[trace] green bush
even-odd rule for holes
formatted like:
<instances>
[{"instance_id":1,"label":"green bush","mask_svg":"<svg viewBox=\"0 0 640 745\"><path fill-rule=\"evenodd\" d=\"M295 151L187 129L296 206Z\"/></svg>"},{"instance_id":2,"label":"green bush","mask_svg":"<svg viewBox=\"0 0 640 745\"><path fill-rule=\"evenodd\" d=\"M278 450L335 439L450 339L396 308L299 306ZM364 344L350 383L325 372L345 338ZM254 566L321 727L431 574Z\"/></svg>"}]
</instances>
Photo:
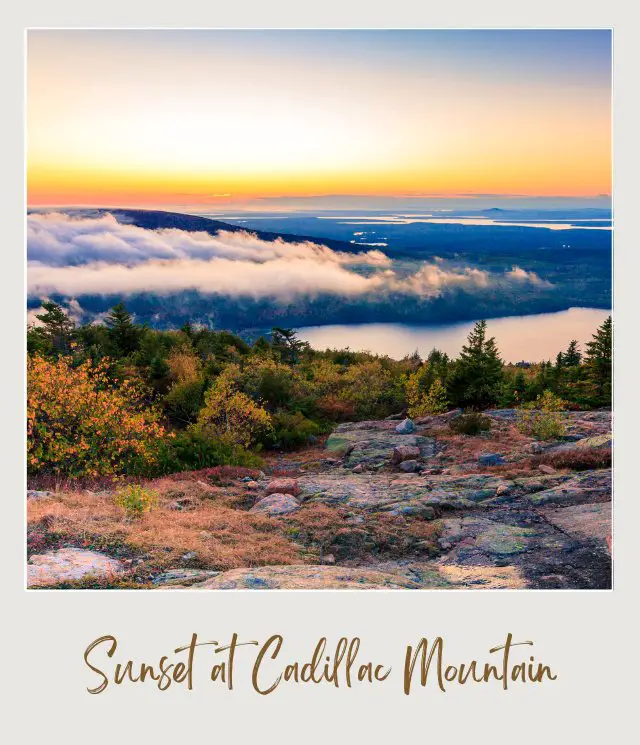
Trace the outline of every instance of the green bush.
<instances>
[{"instance_id":1,"label":"green bush","mask_svg":"<svg viewBox=\"0 0 640 745\"><path fill-rule=\"evenodd\" d=\"M518 427L522 432L539 440L551 440L560 438L566 433L566 429L561 412L567 404L550 390L546 390L533 402L524 404L518 414Z\"/></svg>"},{"instance_id":2,"label":"green bush","mask_svg":"<svg viewBox=\"0 0 640 745\"><path fill-rule=\"evenodd\" d=\"M116 504L124 510L128 517L135 518L141 517L145 512L149 512L157 503L157 492L146 488L138 484L130 484L117 492L115 496Z\"/></svg>"},{"instance_id":3,"label":"green bush","mask_svg":"<svg viewBox=\"0 0 640 745\"><path fill-rule=\"evenodd\" d=\"M201 378L193 381L187 381L174 384L165 397L164 401L167 412L171 418L177 421L185 423L191 423L197 420L198 414L204 403L204 382Z\"/></svg>"},{"instance_id":4,"label":"green bush","mask_svg":"<svg viewBox=\"0 0 640 745\"><path fill-rule=\"evenodd\" d=\"M320 426L299 412L292 413L281 410L272 415L273 430L270 434L268 443L275 447L289 448L303 445L308 443L310 438L316 436L320 433Z\"/></svg>"},{"instance_id":5,"label":"green bush","mask_svg":"<svg viewBox=\"0 0 640 745\"><path fill-rule=\"evenodd\" d=\"M152 472L147 471L142 474L149 477L177 472L203 469L223 465L228 465L260 468L261 460L258 456L231 442L220 438L211 438L202 433L190 429L179 433L174 438L164 440L158 451L155 465Z\"/></svg>"},{"instance_id":6,"label":"green bush","mask_svg":"<svg viewBox=\"0 0 640 745\"><path fill-rule=\"evenodd\" d=\"M456 417L449 422L449 428L457 434L468 435L472 436L491 429L491 419L487 416L483 415L478 412L469 412Z\"/></svg>"}]
</instances>

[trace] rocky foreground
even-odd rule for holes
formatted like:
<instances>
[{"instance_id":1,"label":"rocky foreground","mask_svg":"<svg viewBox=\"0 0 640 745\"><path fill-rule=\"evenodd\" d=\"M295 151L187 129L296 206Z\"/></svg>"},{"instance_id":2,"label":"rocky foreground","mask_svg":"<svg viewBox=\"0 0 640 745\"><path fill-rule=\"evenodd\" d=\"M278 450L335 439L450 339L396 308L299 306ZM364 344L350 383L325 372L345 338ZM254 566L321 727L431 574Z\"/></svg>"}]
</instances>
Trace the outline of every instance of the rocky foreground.
<instances>
[{"instance_id":1,"label":"rocky foreground","mask_svg":"<svg viewBox=\"0 0 640 745\"><path fill-rule=\"evenodd\" d=\"M243 566L224 571L199 565L197 551L184 553L180 563L148 577L145 586L163 589L470 589L610 589L612 468L587 467L612 448L610 411L564 413L567 433L563 440L543 444L521 434L515 425L515 410L486 411L492 422L491 432L472 437L453 434L447 425L457 412L415 420L387 420L341 424L327 439L322 452L317 448L271 459L264 473L245 477L226 490L237 494L235 508L253 519L266 517L299 547L306 534L297 519L305 515L334 516L335 526L325 527L323 541L300 549L301 560L277 565ZM92 548L63 544L54 549L32 554L27 565L29 586L67 586L88 577L118 577L132 572L131 563ZM199 481L210 493L164 505L163 510L198 510L198 500L215 498L212 487ZM35 492L29 502L55 501L57 496ZM311 512L315 504L329 509Z\"/></svg>"}]
</instances>

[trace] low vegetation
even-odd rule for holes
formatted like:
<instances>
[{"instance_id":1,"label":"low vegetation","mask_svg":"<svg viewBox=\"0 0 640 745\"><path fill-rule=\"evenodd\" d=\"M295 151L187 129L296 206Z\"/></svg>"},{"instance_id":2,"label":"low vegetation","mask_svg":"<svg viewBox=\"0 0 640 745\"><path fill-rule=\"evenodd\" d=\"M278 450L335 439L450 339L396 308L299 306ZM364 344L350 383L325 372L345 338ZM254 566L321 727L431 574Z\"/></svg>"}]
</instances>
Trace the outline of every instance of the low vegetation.
<instances>
[{"instance_id":1,"label":"low vegetation","mask_svg":"<svg viewBox=\"0 0 640 745\"><path fill-rule=\"evenodd\" d=\"M580 471L607 468L612 467L612 452L611 448L597 448L586 447L582 448L574 448L564 451L558 451L537 456L532 459L532 466L547 465L559 470L562 469L568 469L574 471Z\"/></svg>"},{"instance_id":2,"label":"low vegetation","mask_svg":"<svg viewBox=\"0 0 640 745\"><path fill-rule=\"evenodd\" d=\"M102 323L76 327L59 306L47 301L36 325L28 329L28 391L27 410L29 483L79 483L107 478L127 481L225 465L260 469L262 455L272 449L285 450L308 446L341 421L376 419L403 412L417 418L459 407L466 411L451 424L456 431L470 436L487 430L483 408L520 407L522 428L543 440L562 435L559 401L569 410L609 406L611 401L611 319L607 320L596 332L583 355L574 342L551 363L504 365L494 340L487 337L485 321L477 322L456 360L435 349L424 360L416 353L400 360L347 350L313 350L289 329L274 328L268 338L260 337L251 344L234 334L184 325L181 330L157 331L137 324L122 303L114 307Z\"/></svg>"},{"instance_id":3,"label":"low vegetation","mask_svg":"<svg viewBox=\"0 0 640 745\"><path fill-rule=\"evenodd\" d=\"M545 390L535 401L523 404L519 412L518 423L522 432L543 441L557 439L565 435L566 429L561 413L566 407L566 402L549 390Z\"/></svg>"}]
</instances>

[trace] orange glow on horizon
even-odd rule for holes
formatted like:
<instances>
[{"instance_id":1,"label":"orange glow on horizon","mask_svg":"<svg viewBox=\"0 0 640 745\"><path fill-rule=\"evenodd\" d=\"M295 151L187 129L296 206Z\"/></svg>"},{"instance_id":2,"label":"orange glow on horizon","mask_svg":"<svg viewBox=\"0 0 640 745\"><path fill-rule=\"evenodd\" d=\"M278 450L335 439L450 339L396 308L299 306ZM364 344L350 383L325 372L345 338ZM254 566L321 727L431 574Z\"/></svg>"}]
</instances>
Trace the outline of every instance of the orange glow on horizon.
<instances>
[{"instance_id":1,"label":"orange glow on horizon","mask_svg":"<svg viewBox=\"0 0 640 745\"><path fill-rule=\"evenodd\" d=\"M349 37L349 44L298 41L295 31L275 45L268 33L243 44L244 36L143 33L30 32L28 46L27 202L30 206L190 204L231 205L262 198L331 195L388 196L482 194L588 197L611 192L611 88L584 65L578 53L594 54L590 47L571 52L566 43L551 47L558 61L533 44L528 67L520 44L514 44L513 59L502 60L499 46L469 46L465 39L449 48L435 32L414 48L365 40L365 35ZM581 63L568 71L571 58Z\"/></svg>"}]
</instances>

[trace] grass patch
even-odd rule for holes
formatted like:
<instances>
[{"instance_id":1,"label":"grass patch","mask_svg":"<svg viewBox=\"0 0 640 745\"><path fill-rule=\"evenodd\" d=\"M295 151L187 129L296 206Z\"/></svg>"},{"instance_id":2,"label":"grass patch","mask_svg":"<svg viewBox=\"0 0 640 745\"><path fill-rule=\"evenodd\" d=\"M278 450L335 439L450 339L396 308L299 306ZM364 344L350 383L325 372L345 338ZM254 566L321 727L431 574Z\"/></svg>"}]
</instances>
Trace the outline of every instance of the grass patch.
<instances>
[{"instance_id":1,"label":"grass patch","mask_svg":"<svg viewBox=\"0 0 640 745\"><path fill-rule=\"evenodd\" d=\"M610 468L612 465L612 452L610 448L585 448L587 447L564 450L551 453L542 454L531 459L535 466L542 465L547 465L557 469L567 469L579 471Z\"/></svg>"}]
</instances>

